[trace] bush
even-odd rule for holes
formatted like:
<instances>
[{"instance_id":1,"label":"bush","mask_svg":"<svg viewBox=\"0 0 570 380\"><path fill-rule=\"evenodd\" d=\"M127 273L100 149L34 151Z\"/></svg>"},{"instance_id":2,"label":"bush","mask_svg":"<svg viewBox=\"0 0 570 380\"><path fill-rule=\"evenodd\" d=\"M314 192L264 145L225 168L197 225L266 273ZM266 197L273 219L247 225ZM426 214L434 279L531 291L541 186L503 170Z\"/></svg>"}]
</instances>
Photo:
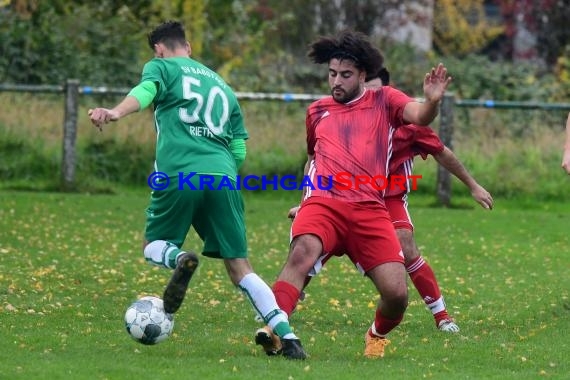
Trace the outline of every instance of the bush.
<instances>
[{"instance_id":1,"label":"bush","mask_svg":"<svg viewBox=\"0 0 570 380\"><path fill-rule=\"evenodd\" d=\"M146 184L148 175L153 171L154 153L154 147L149 145L125 142L121 143L113 139L108 139L103 141L89 141L80 151L77 167L78 175L84 177L92 177L99 180L128 185L135 185Z\"/></svg>"},{"instance_id":2,"label":"bush","mask_svg":"<svg viewBox=\"0 0 570 380\"><path fill-rule=\"evenodd\" d=\"M140 47L145 41L141 25L128 11L112 14L111 7L105 6L94 7L84 4L58 9L48 2L38 2L38 10L30 16L22 15L7 9L0 12L0 81L9 83L62 85L69 78L81 78L82 82L92 85L108 85L123 86L135 84L140 77L139 58L142 52L147 53L147 58L151 58L151 53L147 46L144 50Z\"/></svg>"},{"instance_id":3,"label":"bush","mask_svg":"<svg viewBox=\"0 0 570 380\"><path fill-rule=\"evenodd\" d=\"M41 142L28 140L23 136L16 136L5 134L0 135L0 163L0 178L4 181L22 180L32 184L37 180L53 179L57 176L60 171L60 156L54 152L46 152L42 147Z\"/></svg>"}]
</instances>

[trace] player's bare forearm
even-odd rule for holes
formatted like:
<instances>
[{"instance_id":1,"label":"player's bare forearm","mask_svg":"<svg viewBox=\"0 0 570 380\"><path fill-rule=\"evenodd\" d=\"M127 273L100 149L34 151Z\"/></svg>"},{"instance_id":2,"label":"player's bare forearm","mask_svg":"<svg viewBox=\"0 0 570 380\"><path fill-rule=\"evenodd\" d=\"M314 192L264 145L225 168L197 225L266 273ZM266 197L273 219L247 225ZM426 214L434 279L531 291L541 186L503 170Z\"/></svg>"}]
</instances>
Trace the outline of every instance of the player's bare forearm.
<instances>
[{"instance_id":1,"label":"player's bare forearm","mask_svg":"<svg viewBox=\"0 0 570 380\"><path fill-rule=\"evenodd\" d=\"M490 193L480 185L476 181L457 157L449 148L445 147L441 153L434 155L434 157L438 163L456 177L470 189L472 197L483 207L487 209L493 209L493 199Z\"/></svg>"},{"instance_id":2,"label":"player's bare forearm","mask_svg":"<svg viewBox=\"0 0 570 380\"><path fill-rule=\"evenodd\" d=\"M92 123L101 130L102 126L107 123L119 120L121 118L139 110L140 109L140 105L137 99L131 96L126 96L118 105L111 109L104 108L98 107L100 108L89 109L88 114Z\"/></svg>"},{"instance_id":3,"label":"player's bare forearm","mask_svg":"<svg viewBox=\"0 0 570 380\"><path fill-rule=\"evenodd\" d=\"M426 101L420 104L420 106L417 118L418 118L418 123L415 124L422 126L426 126L432 122L437 116L439 112L439 108L440 102L439 100L435 101Z\"/></svg>"},{"instance_id":4,"label":"player's bare forearm","mask_svg":"<svg viewBox=\"0 0 570 380\"><path fill-rule=\"evenodd\" d=\"M404 111L403 118L406 123L413 124L420 126L427 126L434 120L437 115L439 111L439 101L432 101L418 102L414 101L409 103L405 106Z\"/></svg>"},{"instance_id":5,"label":"player's bare forearm","mask_svg":"<svg viewBox=\"0 0 570 380\"><path fill-rule=\"evenodd\" d=\"M140 107L140 103L135 97L131 96L127 96L117 105L112 109L117 115L118 119L126 116L132 113L139 111Z\"/></svg>"},{"instance_id":6,"label":"player's bare forearm","mask_svg":"<svg viewBox=\"0 0 570 380\"><path fill-rule=\"evenodd\" d=\"M476 182L459 159L457 157L448 147L444 147L444 149L441 153L434 155L435 160L452 174L460 180L470 189Z\"/></svg>"}]
</instances>

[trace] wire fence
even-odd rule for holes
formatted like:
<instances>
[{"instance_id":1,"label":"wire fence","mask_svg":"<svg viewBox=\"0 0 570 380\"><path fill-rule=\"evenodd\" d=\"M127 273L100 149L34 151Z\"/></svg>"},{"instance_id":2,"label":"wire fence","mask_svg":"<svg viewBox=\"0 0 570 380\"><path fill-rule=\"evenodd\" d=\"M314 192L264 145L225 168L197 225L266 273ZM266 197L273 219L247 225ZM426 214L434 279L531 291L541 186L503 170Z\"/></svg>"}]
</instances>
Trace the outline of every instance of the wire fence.
<instances>
[{"instance_id":1,"label":"wire fence","mask_svg":"<svg viewBox=\"0 0 570 380\"><path fill-rule=\"evenodd\" d=\"M79 97L84 96L109 95L125 96L130 90L129 88L98 86L81 86L78 79L68 79L65 85L38 85L0 84L0 92L16 92L65 94L65 113L63 125L63 139L62 143L63 151L61 167L61 188L65 191L73 190L75 186L77 125L79 105ZM440 117L439 136L443 143L450 148L453 144L454 122L454 111L456 107L461 108L514 109L525 110L551 110L570 111L570 103L555 103L462 99L456 99L454 94L450 93L445 95L440 107ZM317 100L327 95L319 94L274 93L236 92L236 96L240 100L298 102L308 102ZM451 206L451 174L442 167L438 165L436 193L439 204L443 206Z\"/></svg>"}]
</instances>

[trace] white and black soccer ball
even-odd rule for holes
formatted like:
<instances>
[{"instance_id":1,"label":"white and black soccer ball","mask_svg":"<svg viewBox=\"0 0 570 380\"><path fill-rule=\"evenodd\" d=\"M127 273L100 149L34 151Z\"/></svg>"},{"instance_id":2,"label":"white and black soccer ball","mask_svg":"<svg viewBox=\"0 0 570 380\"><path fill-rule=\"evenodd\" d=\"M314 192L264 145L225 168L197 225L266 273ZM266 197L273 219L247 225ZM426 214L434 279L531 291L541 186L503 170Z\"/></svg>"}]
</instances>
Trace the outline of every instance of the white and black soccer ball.
<instances>
[{"instance_id":1,"label":"white and black soccer ball","mask_svg":"<svg viewBox=\"0 0 570 380\"><path fill-rule=\"evenodd\" d=\"M127 310L124 317L126 330L133 339L145 345L153 345L161 342L167 339L173 331L174 323L174 319L173 315L165 312L163 305L163 300L154 296L145 296L132 303Z\"/></svg>"}]
</instances>

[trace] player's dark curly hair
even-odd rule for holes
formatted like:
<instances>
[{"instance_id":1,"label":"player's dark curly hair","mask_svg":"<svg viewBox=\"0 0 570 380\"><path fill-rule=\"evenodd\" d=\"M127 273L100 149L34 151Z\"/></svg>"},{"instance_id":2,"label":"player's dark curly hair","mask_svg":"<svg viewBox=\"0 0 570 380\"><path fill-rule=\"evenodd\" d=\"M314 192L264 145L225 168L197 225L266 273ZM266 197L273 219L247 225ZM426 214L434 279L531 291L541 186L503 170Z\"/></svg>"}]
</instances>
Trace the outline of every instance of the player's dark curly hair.
<instances>
[{"instance_id":1,"label":"player's dark curly hair","mask_svg":"<svg viewBox=\"0 0 570 380\"><path fill-rule=\"evenodd\" d=\"M379 72L383 65L384 58L379 49L373 46L368 36L360 32L349 30L343 30L335 36L329 36L321 37L309 45L308 57L316 64L329 63L331 59L348 59L354 62L355 67L360 70L364 70L369 75L375 75Z\"/></svg>"},{"instance_id":2,"label":"player's dark curly hair","mask_svg":"<svg viewBox=\"0 0 570 380\"><path fill-rule=\"evenodd\" d=\"M370 81L375 79L378 78L382 81L382 85L384 86L389 85L390 81L390 75L387 69L383 67L374 75L367 75L366 77L366 81Z\"/></svg>"},{"instance_id":3,"label":"player's dark curly hair","mask_svg":"<svg viewBox=\"0 0 570 380\"><path fill-rule=\"evenodd\" d=\"M151 49L154 50L154 45L159 43L163 43L166 47L172 50L178 47L185 45L186 41L185 30L183 24L177 21L166 21L158 26L148 34L148 43Z\"/></svg>"},{"instance_id":4,"label":"player's dark curly hair","mask_svg":"<svg viewBox=\"0 0 570 380\"><path fill-rule=\"evenodd\" d=\"M381 68L377 75L381 80L383 85L389 85L390 81L390 75L387 69L385 68Z\"/></svg>"}]
</instances>

